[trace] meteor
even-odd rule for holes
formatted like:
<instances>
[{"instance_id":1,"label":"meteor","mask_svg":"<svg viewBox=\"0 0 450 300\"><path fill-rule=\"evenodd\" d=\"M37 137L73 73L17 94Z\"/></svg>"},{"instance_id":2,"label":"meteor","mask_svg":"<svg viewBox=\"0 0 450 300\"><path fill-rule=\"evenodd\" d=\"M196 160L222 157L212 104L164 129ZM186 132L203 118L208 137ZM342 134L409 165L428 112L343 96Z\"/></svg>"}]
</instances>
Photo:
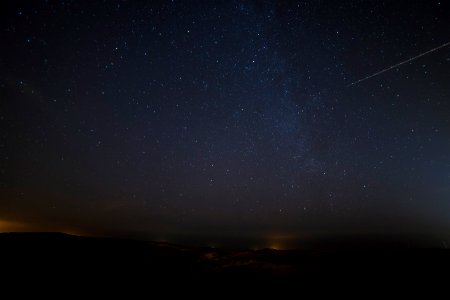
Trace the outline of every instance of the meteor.
<instances>
[{"instance_id":1,"label":"meteor","mask_svg":"<svg viewBox=\"0 0 450 300\"><path fill-rule=\"evenodd\" d=\"M361 82L381 74L390 70L398 67L404 64L412 61L428 54L450 45L450 41L439 46L413 57L389 67L379 71L371 75L367 76L352 83L346 86L349 87L355 85Z\"/></svg>"}]
</instances>

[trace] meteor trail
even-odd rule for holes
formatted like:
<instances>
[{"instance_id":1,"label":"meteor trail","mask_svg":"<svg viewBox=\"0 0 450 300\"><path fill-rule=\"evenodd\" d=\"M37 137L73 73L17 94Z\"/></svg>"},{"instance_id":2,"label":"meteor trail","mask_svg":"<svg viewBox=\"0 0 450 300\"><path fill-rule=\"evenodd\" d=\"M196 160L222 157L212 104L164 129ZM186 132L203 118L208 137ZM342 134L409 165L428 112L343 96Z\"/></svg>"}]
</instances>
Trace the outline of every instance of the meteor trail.
<instances>
[{"instance_id":1,"label":"meteor trail","mask_svg":"<svg viewBox=\"0 0 450 300\"><path fill-rule=\"evenodd\" d=\"M349 87L355 85L361 82L381 74L385 72L400 66L404 64L419 58L425 55L450 45L450 41L437 47L425 52L413 57L394 65L370 75L356 81L346 86Z\"/></svg>"}]
</instances>

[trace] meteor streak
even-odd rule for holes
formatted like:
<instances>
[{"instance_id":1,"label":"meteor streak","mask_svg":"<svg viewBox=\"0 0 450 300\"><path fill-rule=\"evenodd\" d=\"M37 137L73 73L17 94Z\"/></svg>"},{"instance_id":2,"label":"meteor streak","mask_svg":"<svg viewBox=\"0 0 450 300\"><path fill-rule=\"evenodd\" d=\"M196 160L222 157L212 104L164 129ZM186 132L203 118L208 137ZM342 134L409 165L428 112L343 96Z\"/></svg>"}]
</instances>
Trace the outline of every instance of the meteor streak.
<instances>
[{"instance_id":1,"label":"meteor streak","mask_svg":"<svg viewBox=\"0 0 450 300\"><path fill-rule=\"evenodd\" d=\"M367 76L352 83L346 86L349 87L355 85L361 82L381 74L385 72L400 66L404 64L412 61L428 54L432 52L436 51L449 45L450 45L450 41L432 49L413 57L401 62L387 68L379 71L371 75Z\"/></svg>"}]
</instances>

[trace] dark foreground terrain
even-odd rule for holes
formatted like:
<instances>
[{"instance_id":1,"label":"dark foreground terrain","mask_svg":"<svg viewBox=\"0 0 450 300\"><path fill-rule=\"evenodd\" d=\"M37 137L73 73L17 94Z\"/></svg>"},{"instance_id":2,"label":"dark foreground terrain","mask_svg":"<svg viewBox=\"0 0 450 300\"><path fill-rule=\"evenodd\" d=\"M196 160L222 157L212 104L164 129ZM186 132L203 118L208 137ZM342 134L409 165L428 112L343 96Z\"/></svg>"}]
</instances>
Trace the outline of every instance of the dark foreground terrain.
<instances>
[{"instance_id":1,"label":"dark foreground terrain","mask_svg":"<svg viewBox=\"0 0 450 300\"><path fill-rule=\"evenodd\" d=\"M370 286L378 288L390 285L395 286L403 285L409 287L430 285L445 287L450 281L450 251L443 249L399 247L390 248L376 247L339 247L317 250L237 250L200 247L187 247L164 243L149 242L104 238L81 237L58 233L2 233L0 237L1 271L2 276L6 276L10 284L18 283L25 284L38 282L49 286L64 285L74 288L86 286L106 287L110 290L119 287L139 288L156 290L164 289L169 283L174 290L184 284L194 287L222 286L227 288L239 286L255 286L260 290L266 287L284 286L299 289L315 286L327 287L336 286L352 288L356 286Z\"/></svg>"}]
</instances>

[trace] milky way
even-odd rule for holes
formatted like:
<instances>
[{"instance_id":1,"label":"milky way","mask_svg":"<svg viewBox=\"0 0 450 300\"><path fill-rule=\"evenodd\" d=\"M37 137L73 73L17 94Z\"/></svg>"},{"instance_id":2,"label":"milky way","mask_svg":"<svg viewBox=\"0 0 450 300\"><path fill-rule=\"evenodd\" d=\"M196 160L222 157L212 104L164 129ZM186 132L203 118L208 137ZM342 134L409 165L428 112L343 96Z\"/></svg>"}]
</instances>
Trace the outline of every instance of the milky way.
<instances>
[{"instance_id":1,"label":"milky way","mask_svg":"<svg viewBox=\"0 0 450 300\"><path fill-rule=\"evenodd\" d=\"M37 1L29 2L3 1L0 8L0 123L0 221L4 224L26 224L26 228L129 236L133 234L150 238L169 238L177 235L253 237L266 236L300 236L329 233L366 232L445 232L449 226L450 168L450 59L446 41L450 35L450 8L442 2L268 1L162 1L148 2L126 1ZM387 69L368 76L367 71L390 65ZM433 49L406 60L423 49ZM371 78L382 73L380 80Z\"/></svg>"}]
</instances>

